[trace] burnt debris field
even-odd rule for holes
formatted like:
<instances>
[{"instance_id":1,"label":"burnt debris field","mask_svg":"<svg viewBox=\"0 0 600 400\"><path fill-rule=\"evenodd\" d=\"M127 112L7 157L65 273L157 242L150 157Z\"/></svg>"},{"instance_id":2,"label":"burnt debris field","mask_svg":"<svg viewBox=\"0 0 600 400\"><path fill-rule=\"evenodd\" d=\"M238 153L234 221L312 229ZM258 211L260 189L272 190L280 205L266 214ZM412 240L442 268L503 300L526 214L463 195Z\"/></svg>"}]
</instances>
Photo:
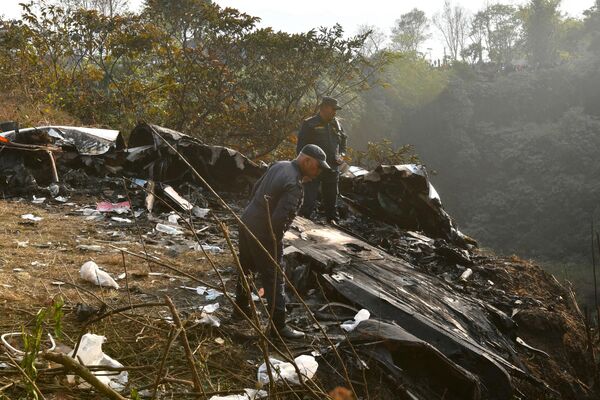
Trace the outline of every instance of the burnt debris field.
<instances>
[{"instance_id":1,"label":"burnt debris field","mask_svg":"<svg viewBox=\"0 0 600 400\"><path fill-rule=\"evenodd\" d=\"M515 257L506 258L478 248L475 240L461 233L445 210L422 165L383 165L369 171L352 166L341 178L342 217L338 226L296 218L285 239L289 324L307 333L306 340L281 343L265 334L267 323L260 282L252 282L255 315L247 320L231 318L237 263L237 217L246 203L249 189L265 168L230 148L209 145L178 132L142 122L131 132L127 144L118 131L55 126L2 133L0 145L0 172L2 189L0 243L0 398L34 397L50 399L194 398L219 399L274 398L395 399L597 399L596 331L589 328L571 290L535 264Z\"/></svg>"}]
</instances>

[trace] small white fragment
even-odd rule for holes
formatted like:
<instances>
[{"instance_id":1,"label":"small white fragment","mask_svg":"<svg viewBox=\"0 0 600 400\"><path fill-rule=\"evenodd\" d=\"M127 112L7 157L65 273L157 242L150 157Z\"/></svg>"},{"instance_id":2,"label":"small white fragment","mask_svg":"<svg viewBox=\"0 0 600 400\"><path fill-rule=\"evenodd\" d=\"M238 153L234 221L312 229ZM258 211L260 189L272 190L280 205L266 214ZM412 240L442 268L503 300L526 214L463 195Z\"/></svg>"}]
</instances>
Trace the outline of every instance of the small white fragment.
<instances>
[{"instance_id":1,"label":"small white fragment","mask_svg":"<svg viewBox=\"0 0 600 400\"><path fill-rule=\"evenodd\" d=\"M33 194L33 198L32 203L37 204L41 204L45 202L46 198L44 197L39 197L39 198L34 195Z\"/></svg>"},{"instance_id":2,"label":"small white fragment","mask_svg":"<svg viewBox=\"0 0 600 400\"><path fill-rule=\"evenodd\" d=\"M370 317L370 313L367 309L362 309L355 315L354 320L350 321L346 321L339 326L344 330L344 331L349 332L353 331L360 323L361 322L369 319Z\"/></svg>"},{"instance_id":3,"label":"small white fragment","mask_svg":"<svg viewBox=\"0 0 600 400\"><path fill-rule=\"evenodd\" d=\"M467 268L460 276L459 280L465 281L469 279L473 273L473 271L471 268Z\"/></svg>"},{"instance_id":4,"label":"small white fragment","mask_svg":"<svg viewBox=\"0 0 600 400\"><path fill-rule=\"evenodd\" d=\"M184 232L172 226L159 223L158 222L155 228L155 229L160 232L172 235L182 235Z\"/></svg>"},{"instance_id":5,"label":"small white fragment","mask_svg":"<svg viewBox=\"0 0 600 400\"><path fill-rule=\"evenodd\" d=\"M81 278L96 285L106 287L110 287L115 289L119 289L119 285L115 281L107 272L101 270L96 263L92 261L88 261L81 266L80 273Z\"/></svg>"},{"instance_id":6,"label":"small white fragment","mask_svg":"<svg viewBox=\"0 0 600 400\"><path fill-rule=\"evenodd\" d=\"M210 314L214 312L218 309L219 309L220 305L219 303L211 303L213 304L203 305L198 307L199 309L205 313Z\"/></svg>"},{"instance_id":7,"label":"small white fragment","mask_svg":"<svg viewBox=\"0 0 600 400\"><path fill-rule=\"evenodd\" d=\"M198 320L196 320L197 323L217 327L221 326L220 325L220 320L216 317L206 313L202 312L201 314L201 318Z\"/></svg>"},{"instance_id":8,"label":"small white fragment","mask_svg":"<svg viewBox=\"0 0 600 400\"><path fill-rule=\"evenodd\" d=\"M210 209L206 208L201 208L197 206L194 206L192 209L192 214L197 217L201 218L205 218L210 211Z\"/></svg>"},{"instance_id":9,"label":"small white fragment","mask_svg":"<svg viewBox=\"0 0 600 400\"><path fill-rule=\"evenodd\" d=\"M44 218L36 216L32 214L23 214L25 215L21 215L21 218L26 220L30 220L36 222L40 221Z\"/></svg>"}]
</instances>

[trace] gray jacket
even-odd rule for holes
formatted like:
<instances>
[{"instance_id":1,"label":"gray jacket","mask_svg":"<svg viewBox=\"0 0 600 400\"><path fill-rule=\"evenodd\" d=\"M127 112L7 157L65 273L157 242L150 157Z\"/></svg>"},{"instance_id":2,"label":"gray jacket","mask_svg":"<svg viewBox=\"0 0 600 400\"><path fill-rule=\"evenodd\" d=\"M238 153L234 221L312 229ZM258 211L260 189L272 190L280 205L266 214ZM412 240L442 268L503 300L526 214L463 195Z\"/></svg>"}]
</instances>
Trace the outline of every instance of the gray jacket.
<instances>
[{"instance_id":1,"label":"gray jacket","mask_svg":"<svg viewBox=\"0 0 600 400\"><path fill-rule=\"evenodd\" d=\"M303 195L302 178L300 168L296 161L282 161L272 164L261 178L255 184L252 191L250 203L243 212L241 219L262 243L271 243L271 235L268 223L268 217L265 196L269 198L269 208L273 232L277 241L281 242L284 234L295 217L301 204Z\"/></svg>"}]
</instances>

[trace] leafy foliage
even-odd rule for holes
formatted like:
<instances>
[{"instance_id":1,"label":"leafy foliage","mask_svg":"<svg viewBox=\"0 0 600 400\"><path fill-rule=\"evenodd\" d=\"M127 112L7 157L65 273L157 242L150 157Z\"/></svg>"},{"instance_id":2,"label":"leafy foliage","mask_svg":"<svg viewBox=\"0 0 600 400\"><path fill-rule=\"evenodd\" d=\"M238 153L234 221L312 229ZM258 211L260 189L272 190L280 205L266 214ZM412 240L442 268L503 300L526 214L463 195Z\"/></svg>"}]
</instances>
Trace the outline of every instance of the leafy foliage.
<instances>
[{"instance_id":1,"label":"leafy foliage","mask_svg":"<svg viewBox=\"0 0 600 400\"><path fill-rule=\"evenodd\" d=\"M222 8L206 0L147 0L140 14L105 12L96 7L78 9L43 3L38 6L32 2L24 5L23 22L1 21L0 54L15 62L0 67L3 89L8 92L15 92L65 111L86 124L116 127L126 132L139 120L146 120L172 127L212 142L236 147L255 157L267 155L279 147L298 126L300 121L312 113L323 95L335 95L345 102L351 101L360 92L378 84L375 73L391 59L386 51L368 56L360 52L371 32L347 38L339 25L298 34L289 34L256 27L257 19L232 8Z\"/></svg>"},{"instance_id":2,"label":"leafy foliage","mask_svg":"<svg viewBox=\"0 0 600 400\"><path fill-rule=\"evenodd\" d=\"M388 137L396 147L411 142L425 164L439 172L434 181L448 209L465 232L498 251L538 258L544 261L580 269L562 275L572 277L589 277L588 267L590 258L590 220L594 216L598 227L600 187L597 177L600 171L600 11L597 7L588 11L584 20L577 21L548 13L544 24L554 24L558 31L547 37L543 55L528 54L533 60L521 68L510 68L509 57L502 47L490 54L490 59L474 66L456 62L450 67L434 68L417 60L405 58L395 61L382 72L388 85L363 94L358 102L364 106L362 113L354 119L349 129L354 135L354 145ZM525 23L525 29L514 43L520 43L515 50L532 49L530 27ZM564 49L570 43L566 58L550 57L549 49ZM521 11L506 7L499 8L503 19ZM489 48L488 38L481 41ZM509 63L499 69L500 62ZM536 1L525 8L535 7Z\"/></svg>"}]
</instances>

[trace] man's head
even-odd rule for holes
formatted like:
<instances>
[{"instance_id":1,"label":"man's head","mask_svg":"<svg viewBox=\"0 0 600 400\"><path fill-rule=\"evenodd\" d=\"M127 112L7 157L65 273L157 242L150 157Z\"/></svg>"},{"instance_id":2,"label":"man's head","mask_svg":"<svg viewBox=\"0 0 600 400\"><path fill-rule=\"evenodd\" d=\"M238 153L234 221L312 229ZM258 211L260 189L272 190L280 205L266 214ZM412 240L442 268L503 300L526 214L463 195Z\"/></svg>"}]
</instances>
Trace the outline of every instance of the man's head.
<instances>
[{"instance_id":1,"label":"man's head","mask_svg":"<svg viewBox=\"0 0 600 400\"><path fill-rule=\"evenodd\" d=\"M304 181L309 181L317 177L324 169L328 170L332 168L327 164L325 152L318 146L313 144L307 144L301 151L296 158Z\"/></svg>"},{"instance_id":2,"label":"man's head","mask_svg":"<svg viewBox=\"0 0 600 400\"><path fill-rule=\"evenodd\" d=\"M319 114L324 121L328 122L332 120L336 115L337 110L340 110L341 108L338 104L337 99L329 97L323 97L322 101L320 105Z\"/></svg>"}]
</instances>

